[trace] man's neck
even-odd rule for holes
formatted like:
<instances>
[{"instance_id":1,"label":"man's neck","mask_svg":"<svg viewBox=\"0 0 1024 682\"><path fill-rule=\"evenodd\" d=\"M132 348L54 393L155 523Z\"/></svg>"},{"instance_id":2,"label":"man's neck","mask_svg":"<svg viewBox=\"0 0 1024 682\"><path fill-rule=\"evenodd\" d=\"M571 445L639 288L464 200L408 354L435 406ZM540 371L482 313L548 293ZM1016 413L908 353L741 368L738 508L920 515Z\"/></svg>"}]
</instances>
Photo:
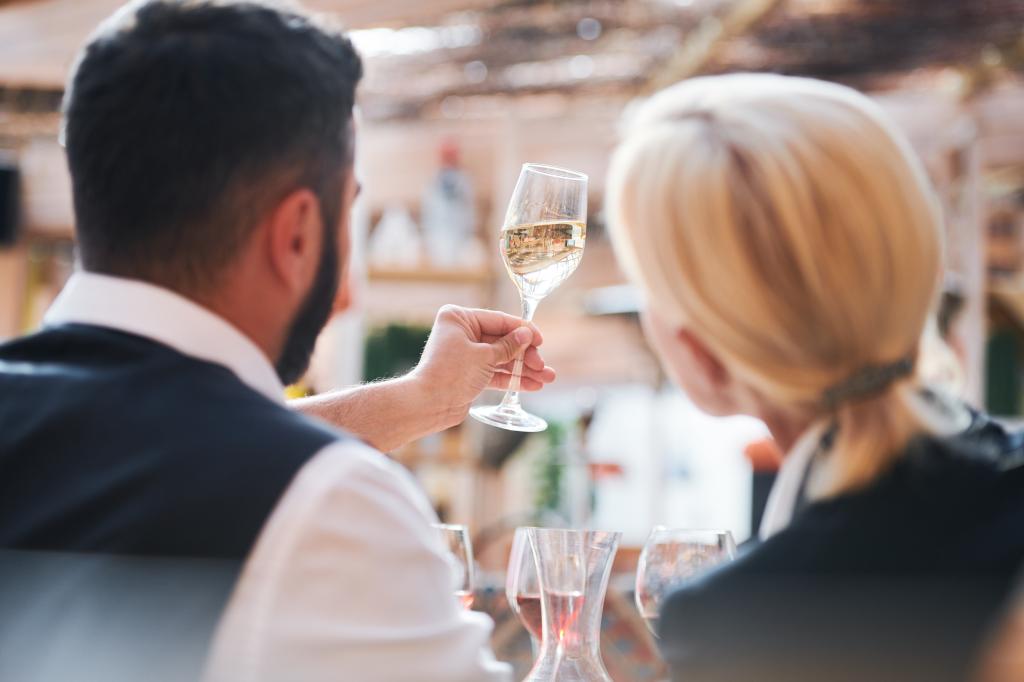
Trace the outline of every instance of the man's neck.
<instances>
[{"instance_id":1,"label":"man's neck","mask_svg":"<svg viewBox=\"0 0 1024 682\"><path fill-rule=\"evenodd\" d=\"M143 274L112 272L101 272L83 268L84 272L141 282L164 289L184 298L221 318L247 337L263 354L273 366L280 355L284 343L280 333L275 333L274 316L267 305L254 305L254 301L261 301L261 296L239 283L233 282L230 275L215 287L186 287L174 282L165 281L161 278Z\"/></svg>"},{"instance_id":2,"label":"man's neck","mask_svg":"<svg viewBox=\"0 0 1024 682\"><path fill-rule=\"evenodd\" d=\"M276 360L280 355L283 344L283 339L275 327L272 312L265 306L254 305L254 301L260 300L258 295L247 295L240 287L226 286L215 292L191 293L177 292L225 320L247 337L262 351L272 365L276 364Z\"/></svg>"}]
</instances>

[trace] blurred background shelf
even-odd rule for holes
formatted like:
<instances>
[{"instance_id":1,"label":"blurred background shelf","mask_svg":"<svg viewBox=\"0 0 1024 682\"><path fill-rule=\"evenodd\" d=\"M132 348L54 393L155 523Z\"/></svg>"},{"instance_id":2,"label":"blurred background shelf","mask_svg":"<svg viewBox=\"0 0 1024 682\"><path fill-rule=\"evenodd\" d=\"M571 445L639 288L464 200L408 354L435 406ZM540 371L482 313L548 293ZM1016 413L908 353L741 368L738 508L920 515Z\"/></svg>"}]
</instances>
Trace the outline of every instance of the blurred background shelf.
<instances>
[{"instance_id":1,"label":"blurred background shelf","mask_svg":"<svg viewBox=\"0 0 1024 682\"><path fill-rule=\"evenodd\" d=\"M410 268L370 267L367 273L368 281L373 282L406 283L413 284L473 284L486 285L495 282L495 277L490 269L445 269L432 267Z\"/></svg>"}]
</instances>

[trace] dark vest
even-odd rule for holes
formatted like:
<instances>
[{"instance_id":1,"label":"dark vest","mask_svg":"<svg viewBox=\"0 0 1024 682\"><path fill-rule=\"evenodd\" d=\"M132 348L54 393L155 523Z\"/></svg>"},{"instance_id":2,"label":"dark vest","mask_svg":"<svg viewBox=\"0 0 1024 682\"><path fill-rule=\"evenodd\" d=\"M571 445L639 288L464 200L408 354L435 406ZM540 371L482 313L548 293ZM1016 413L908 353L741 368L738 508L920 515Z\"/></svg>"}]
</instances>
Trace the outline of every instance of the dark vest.
<instances>
[{"instance_id":1,"label":"dark vest","mask_svg":"<svg viewBox=\"0 0 1024 682\"><path fill-rule=\"evenodd\" d=\"M192 358L151 340L113 330L83 325L62 325L0 346L0 548L66 550L119 554L240 559L247 555L269 515L299 469L323 447L346 436L281 406L254 391L223 366Z\"/></svg>"}]
</instances>

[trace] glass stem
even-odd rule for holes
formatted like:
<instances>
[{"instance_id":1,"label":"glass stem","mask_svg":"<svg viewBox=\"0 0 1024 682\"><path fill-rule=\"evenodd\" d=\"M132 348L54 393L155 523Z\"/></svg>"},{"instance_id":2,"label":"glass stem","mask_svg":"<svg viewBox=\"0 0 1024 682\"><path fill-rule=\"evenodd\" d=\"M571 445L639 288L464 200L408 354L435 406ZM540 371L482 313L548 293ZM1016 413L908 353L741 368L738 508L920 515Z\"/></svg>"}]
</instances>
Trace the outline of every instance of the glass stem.
<instances>
[{"instance_id":1,"label":"glass stem","mask_svg":"<svg viewBox=\"0 0 1024 682\"><path fill-rule=\"evenodd\" d=\"M519 410L520 406L519 393L525 353L518 355L515 361L509 387L501 403L501 407L510 409ZM539 299L523 296L521 300L523 326L532 321Z\"/></svg>"}]
</instances>

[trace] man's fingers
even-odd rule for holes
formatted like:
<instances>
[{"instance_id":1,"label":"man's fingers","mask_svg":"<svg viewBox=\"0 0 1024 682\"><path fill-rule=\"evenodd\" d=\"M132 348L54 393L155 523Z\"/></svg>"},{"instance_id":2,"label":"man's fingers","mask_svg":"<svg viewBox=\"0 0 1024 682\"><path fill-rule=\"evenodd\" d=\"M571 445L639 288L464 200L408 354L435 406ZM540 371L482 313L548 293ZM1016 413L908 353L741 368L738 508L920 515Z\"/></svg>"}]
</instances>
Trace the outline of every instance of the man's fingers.
<instances>
[{"instance_id":1,"label":"man's fingers","mask_svg":"<svg viewBox=\"0 0 1024 682\"><path fill-rule=\"evenodd\" d=\"M502 338L502 336L488 334L482 336L479 341L483 343L492 343ZM528 327L534 332L534 343L531 345L535 347L542 345L536 341L542 340L539 330L531 323Z\"/></svg>"},{"instance_id":2,"label":"man's fingers","mask_svg":"<svg viewBox=\"0 0 1024 682\"><path fill-rule=\"evenodd\" d=\"M496 373L493 378L489 387L493 389L502 390L507 390L511 381L511 374L500 373ZM530 392L541 390L545 384L525 375L521 377L520 386L520 390Z\"/></svg>"},{"instance_id":3,"label":"man's fingers","mask_svg":"<svg viewBox=\"0 0 1024 682\"><path fill-rule=\"evenodd\" d=\"M542 370L546 366L542 357L535 346L530 346L526 351L524 358L524 363L526 367L536 370ZM503 370L511 372L516 358L498 366L498 370Z\"/></svg>"},{"instance_id":4,"label":"man's fingers","mask_svg":"<svg viewBox=\"0 0 1024 682\"><path fill-rule=\"evenodd\" d=\"M540 370L535 370L524 367L522 373L522 377L541 383L545 384L553 382L556 378L556 372L550 367L545 367ZM511 376L512 368L511 364L499 369L494 376Z\"/></svg>"},{"instance_id":5,"label":"man's fingers","mask_svg":"<svg viewBox=\"0 0 1024 682\"><path fill-rule=\"evenodd\" d=\"M530 328L524 327L518 327L500 339L490 344L492 355L492 361L496 366L510 362L526 349L533 339L533 334Z\"/></svg>"},{"instance_id":6,"label":"man's fingers","mask_svg":"<svg viewBox=\"0 0 1024 682\"><path fill-rule=\"evenodd\" d=\"M479 309L463 309L476 323L480 332L480 342L491 343L507 335L517 328L524 325L520 318L498 311ZM543 337L536 325L529 322L528 326L534 331L534 338L533 345L540 346L543 342Z\"/></svg>"},{"instance_id":7,"label":"man's fingers","mask_svg":"<svg viewBox=\"0 0 1024 682\"><path fill-rule=\"evenodd\" d=\"M544 369L545 365L544 361L535 346L530 346L526 351L524 355L524 365L531 369L540 371Z\"/></svg>"}]
</instances>

